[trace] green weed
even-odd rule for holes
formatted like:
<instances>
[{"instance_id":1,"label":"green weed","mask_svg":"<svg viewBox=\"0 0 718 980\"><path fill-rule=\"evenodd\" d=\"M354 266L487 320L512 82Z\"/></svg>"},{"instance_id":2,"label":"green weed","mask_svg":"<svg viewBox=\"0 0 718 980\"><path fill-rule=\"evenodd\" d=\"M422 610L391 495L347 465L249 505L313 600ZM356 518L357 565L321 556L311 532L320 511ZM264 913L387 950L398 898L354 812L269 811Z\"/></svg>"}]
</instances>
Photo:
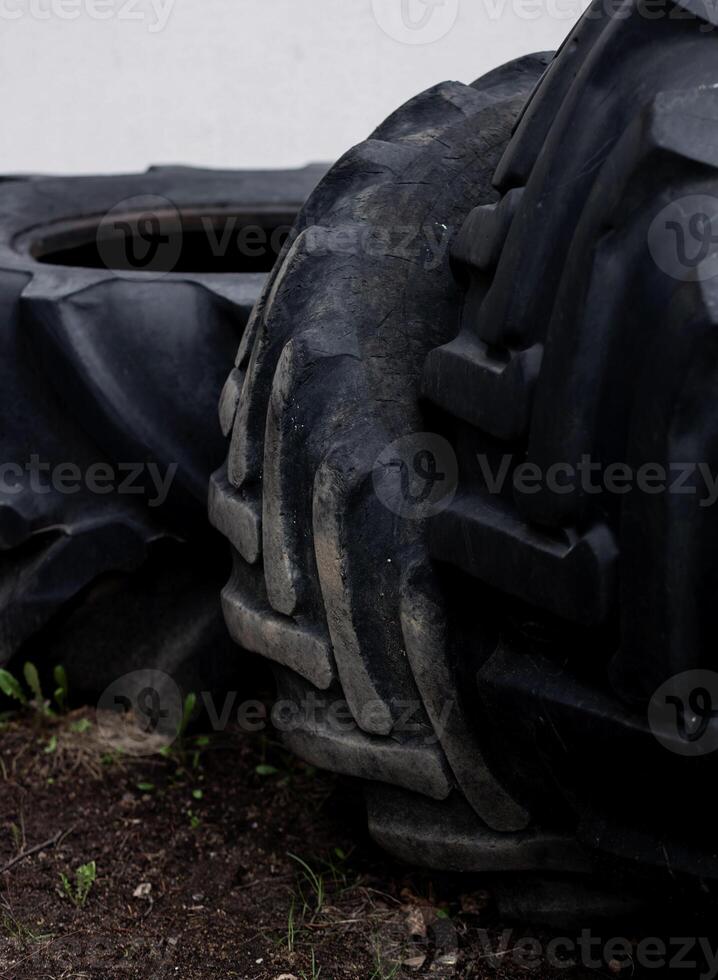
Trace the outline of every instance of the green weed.
<instances>
[{"instance_id":1,"label":"green weed","mask_svg":"<svg viewBox=\"0 0 718 980\"><path fill-rule=\"evenodd\" d=\"M64 874L60 875L64 895L72 901L76 908L82 908L85 904L96 878L96 863L94 860L82 865L76 869L74 883Z\"/></svg>"}]
</instances>

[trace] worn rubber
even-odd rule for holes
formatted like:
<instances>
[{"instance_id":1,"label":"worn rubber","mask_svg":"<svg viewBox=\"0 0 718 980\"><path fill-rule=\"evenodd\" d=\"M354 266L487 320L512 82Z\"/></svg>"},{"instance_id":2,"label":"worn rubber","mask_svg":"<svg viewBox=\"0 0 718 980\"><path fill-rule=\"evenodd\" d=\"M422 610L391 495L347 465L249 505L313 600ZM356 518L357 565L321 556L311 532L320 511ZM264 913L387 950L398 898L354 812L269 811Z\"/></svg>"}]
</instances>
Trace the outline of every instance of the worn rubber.
<instances>
[{"instance_id":1,"label":"worn rubber","mask_svg":"<svg viewBox=\"0 0 718 980\"><path fill-rule=\"evenodd\" d=\"M235 235L243 223L290 223L326 168L317 166L290 172L221 172L169 166L130 176L63 178L33 176L0 181L0 386L2 405L0 516L0 662L5 662L41 631L75 609L102 577L139 570L159 540L199 540L206 536L206 498L209 475L222 458L223 444L214 424L214 407L251 309L261 290L274 256L248 260L244 272L238 252L213 256L211 247L191 248L190 231L201 232L203 216L215 216L217 227L238 215ZM98 243L104 216L130 221L161 206L175 210L182 250L171 258L170 267L107 267ZM146 479L132 478L132 492L93 493L86 489L71 493L33 481L26 467L34 456L45 467L71 466L84 475L93 464L147 466L151 461L163 475L177 468L165 504L154 507ZM119 642L115 657L118 669L128 651ZM46 643L63 642L57 630L43 635Z\"/></svg>"},{"instance_id":2,"label":"worn rubber","mask_svg":"<svg viewBox=\"0 0 718 980\"><path fill-rule=\"evenodd\" d=\"M661 218L664 207L703 194L703 220L714 224L718 215L718 84L716 22L711 8L678 1L653 19L638 1L622 0L614 5L595 3L568 39L530 102L494 176L500 199L471 211L453 247L454 272L466 292L459 330L428 355L421 386L455 452L461 476L455 498L429 522L429 547L443 587L472 595L477 614L467 651L489 630L501 638L490 658L471 657L470 678L485 725L484 750L498 779L542 822L568 820L586 846L668 874L673 880L718 878L712 815L692 803L698 788L715 780L715 756L687 759L663 745L650 732L646 708L661 684L684 671L715 669L716 522L714 508L701 506L693 476L687 492L593 492L562 474L568 492L513 486L512 468L527 461L544 474L556 463L577 469L585 456L605 474L611 464L670 466L704 462L715 472L718 459L718 415L713 406L718 285L714 249L683 278L655 258L671 254L677 229ZM496 493L475 460L512 460L504 490Z\"/></svg>"},{"instance_id":3,"label":"worn rubber","mask_svg":"<svg viewBox=\"0 0 718 980\"><path fill-rule=\"evenodd\" d=\"M546 832L486 763L475 691L464 680L464 622L452 614L426 548L427 520L404 518L383 502L374 481L391 491L401 471L376 463L397 439L419 437L431 423L419 401L422 368L429 352L455 336L464 291L451 275L448 245L473 207L497 199L490 182L524 103L550 59L540 54L512 63L471 87L447 81L410 101L334 166L299 216L295 234L254 311L221 400L220 419L231 444L226 464L212 479L210 518L234 546L234 574L223 595L226 620L237 643L273 661L287 723L281 726L289 746L316 765L365 780L370 786L372 832L385 846L414 861L455 867L587 870L583 847L565 838L562 826ZM472 654L486 659L496 644L489 630ZM430 246L437 236L446 244L437 261Z\"/></svg>"}]
</instances>

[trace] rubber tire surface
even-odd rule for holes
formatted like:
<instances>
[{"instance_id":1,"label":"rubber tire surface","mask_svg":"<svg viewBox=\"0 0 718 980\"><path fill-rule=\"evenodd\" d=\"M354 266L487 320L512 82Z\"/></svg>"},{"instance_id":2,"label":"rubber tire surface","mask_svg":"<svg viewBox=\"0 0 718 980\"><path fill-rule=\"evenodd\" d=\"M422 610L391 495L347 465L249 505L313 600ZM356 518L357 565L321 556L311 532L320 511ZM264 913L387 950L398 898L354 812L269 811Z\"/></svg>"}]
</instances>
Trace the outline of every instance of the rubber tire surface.
<instances>
[{"instance_id":1,"label":"rubber tire surface","mask_svg":"<svg viewBox=\"0 0 718 980\"><path fill-rule=\"evenodd\" d=\"M655 739L648 715L667 704L662 686L677 677L667 696L688 703L694 688L712 687L715 665L716 521L697 475L682 472L698 463L716 470L718 435L715 388L718 294L714 245L703 255L690 230L717 222L718 113L715 16L708 8L679 0L662 18L648 18L640 3L594 4L567 40L530 102L495 175L500 202L473 210L453 248L454 269L466 293L458 335L428 355L422 385L456 454L461 477L454 501L431 521L428 545L446 584L465 590L484 617L475 631L493 629L502 640L488 660L472 659L471 683L486 726L485 750L499 779L542 821L567 820L585 845L660 871L671 877L718 878L712 815L692 804L699 787L715 781L715 755L696 753L689 759L678 721ZM601 478L616 464L636 474L646 465L683 480L676 492L651 488L609 492ZM526 488L512 484L512 470L526 461L541 475L560 465L561 493L534 482ZM505 488L496 493L475 460L489 459L494 475L508 459ZM583 460L597 467L589 486L578 476ZM680 263L680 234L693 250Z\"/></svg>"},{"instance_id":2,"label":"rubber tire surface","mask_svg":"<svg viewBox=\"0 0 718 980\"><path fill-rule=\"evenodd\" d=\"M248 317L266 279L265 272L225 275L220 258L196 272L182 266L182 253L173 256L177 271L151 266L117 269L104 266L96 235L104 220L131 221L159 207L167 207L186 237L185 214L238 216L237 234L243 220L290 223L326 168L316 166L289 172L221 172L169 166L130 176L64 178L44 177L8 178L0 182L0 373L3 478L0 493L0 662L5 662L59 617L73 610L103 577L138 570L158 540L200 541L207 537L206 497L209 475L222 458L223 446L214 421L216 401ZM98 464L127 484L127 492L92 493L81 480L81 489L67 492L49 477L50 468L74 482ZM166 501L159 500L146 476L150 463L162 477L172 476ZM44 470L33 478L27 468L34 456ZM52 631L42 634L46 645L62 638ZM124 645L117 639L115 657L121 660Z\"/></svg>"},{"instance_id":3,"label":"rubber tire surface","mask_svg":"<svg viewBox=\"0 0 718 980\"><path fill-rule=\"evenodd\" d=\"M448 246L472 208L497 199L490 181L522 108L550 58L536 54L513 63L470 86L444 82L407 103L332 169L299 216L296 232L253 313L219 406L222 428L231 439L227 463L212 479L210 518L234 545L234 574L223 595L226 620L236 642L275 663L280 702L289 710L284 739L301 756L316 765L368 781L371 829L379 841L402 856L441 868L587 870L589 863L580 848L557 832L544 833L485 763L474 695L463 683L457 652L463 649L462 623L450 616L427 550L427 521L396 513L391 504L400 489L402 467L383 462L388 446L420 452L428 420L418 399L423 366L429 352L456 334L463 292L451 273ZM488 632L482 641L488 656L496 639Z\"/></svg>"}]
</instances>

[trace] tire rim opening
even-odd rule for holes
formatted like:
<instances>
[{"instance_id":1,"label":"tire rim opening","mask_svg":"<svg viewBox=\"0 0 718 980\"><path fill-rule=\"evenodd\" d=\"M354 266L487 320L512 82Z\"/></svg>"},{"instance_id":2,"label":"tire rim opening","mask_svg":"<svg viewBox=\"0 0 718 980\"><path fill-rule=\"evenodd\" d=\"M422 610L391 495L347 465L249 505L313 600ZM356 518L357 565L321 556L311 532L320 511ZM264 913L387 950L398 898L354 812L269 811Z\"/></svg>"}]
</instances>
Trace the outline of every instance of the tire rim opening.
<instances>
[{"instance_id":1,"label":"tire rim opening","mask_svg":"<svg viewBox=\"0 0 718 980\"><path fill-rule=\"evenodd\" d=\"M291 232L298 209L272 206L258 206L250 208L191 208L180 210L152 210L123 213L111 212L103 217L63 222L33 234L29 246L30 253L40 263L74 268L109 269L125 272L204 274L268 273L272 269L283 246Z\"/></svg>"}]
</instances>

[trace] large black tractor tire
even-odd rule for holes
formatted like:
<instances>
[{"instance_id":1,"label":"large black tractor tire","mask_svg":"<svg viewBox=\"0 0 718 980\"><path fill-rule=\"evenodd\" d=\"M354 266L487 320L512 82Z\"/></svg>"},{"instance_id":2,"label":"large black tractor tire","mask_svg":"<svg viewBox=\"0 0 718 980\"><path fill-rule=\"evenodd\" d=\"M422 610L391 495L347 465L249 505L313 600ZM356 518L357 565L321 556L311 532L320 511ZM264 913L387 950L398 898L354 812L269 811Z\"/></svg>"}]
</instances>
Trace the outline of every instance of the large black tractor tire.
<instances>
[{"instance_id":1,"label":"large black tractor tire","mask_svg":"<svg viewBox=\"0 0 718 980\"><path fill-rule=\"evenodd\" d=\"M421 389L453 450L460 475L456 495L428 524L428 544L444 594L472 599L470 641L461 655L486 735L482 745L496 778L542 824L564 823L583 846L665 879L705 884L718 878L715 818L703 791L716 780L716 597L718 537L714 494L704 475L718 470L718 412L715 403L718 273L715 229L718 222L718 22L712 7L679 0L654 17L639 0L606 5L598 0L570 36L534 95L496 172L500 201L474 209L453 246L454 270L466 293L457 335L428 354ZM479 646L488 630L499 639L487 657ZM503 465L506 480L493 482Z\"/></svg>"},{"instance_id":2,"label":"large black tractor tire","mask_svg":"<svg viewBox=\"0 0 718 980\"><path fill-rule=\"evenodd\" d=\"M140 621L145 667L155 666L172 634L171 582L177 592L175 618L183 639L162 660L196 658L219 642L221 617L199 572L200 562L190 549L217 552L217 542L207 541L206 500L209 478L225 451L216 426L216 402L249 315L298 212L326 168L315 166L288 172L221 172L169 166L130 176L63 178L8 178L0 182L0 394L2 421L0 460L0 664L33 646L33 655L66 659L77 688L100 689L122 666L142 660L124 624ZM132 575L142 572L142 589L132 585ZM141 596L148 598L144 616L137 611Z\"/></svg>"},{"instance_id":3,"label":"large black tractor tire","mask_svg":"<svg viewBox=\"0 0 718 980\"><path fill-rule=\"evenodd\" d=\"M215 475L210 495L212 521L234 545L234 574L223 594L226 621L236 642L274 662L279 696L275 720L289 746L312 764L366 780L371 831L381 844L412 861L443 868L493 870L587 871L592 861L557 820L546 830L488 761L484 748L488 742L471 674L496 650L497 636L488 614L486 630L473 629L480 614L466 590L459 596L442 582L428 554L427 533L433 507L440 507L443 493L423 499L421 474L428 470L440 482L449 478L451 446L434 436L439 421L420 404L420 384L427 355L456 336L464 290L451 273L449 247L472 208L497 201L491 181L520 112L550 58L540 54L519 60L470 86L442 83L407 103L332 169L300 214L294 235L253 313L220 403L221 424L231 441L226 466Z\"/></svg>"},{"instance_id":4,"label":"large black tractor tire","mask_svg":"<svg viewBox=\"0 0 718 980\"><path fill-rule=\"evenodd\" d=\"M700 463L714 476L718 466L718 414L712 406L718 287L716 248L718 139L715 16L708 7L681 1L656 15L634 0L607 5L597 0L562 48L525 107L508 148L497 162L514 104L482 105L462 87L461 119L452 121L458 90L446 85L412 102L334 169L299 220L299 235L260 302L221 401L223 424L232 437L227 469L214 480L214 519L236 548L235 573L223 599L230 629L239 641L276 661L289 741L305 758L367 780L370 824L376 839L406 859L447 869L584 871L606 866L707 891L718 875L713 814L700 789L715 779L717 681L713 651L717 529ZM367 225L374 236L407 224L426 249L426 222L450 229L453 260L428 271L422 249L349 247ZM419 704L418 726L408 734L402 710ZM343 698L350 709L340 718L328 706ZM625 489L625 468L645 481Z\"/></svg>"}]
</instances>

